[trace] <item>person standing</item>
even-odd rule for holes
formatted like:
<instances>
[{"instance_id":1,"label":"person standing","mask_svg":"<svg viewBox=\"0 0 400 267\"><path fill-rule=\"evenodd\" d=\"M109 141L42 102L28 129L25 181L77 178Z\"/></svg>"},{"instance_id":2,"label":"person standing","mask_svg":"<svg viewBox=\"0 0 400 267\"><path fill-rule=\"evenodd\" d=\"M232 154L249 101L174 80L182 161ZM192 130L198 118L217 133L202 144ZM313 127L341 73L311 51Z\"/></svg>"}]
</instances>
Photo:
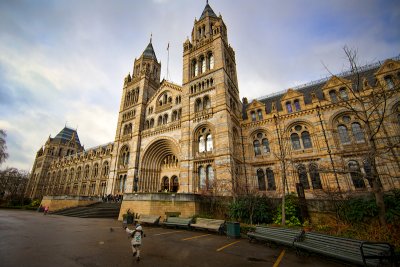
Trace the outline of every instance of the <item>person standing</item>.
<instances>
[{"instance_id":1,"label":"person standing","mask_svg":"<svg viewBox=\"0 0 400 267\"><path fill-rule=\"evenodd\" d=\"M140 261L140 249L142 242L142 238L145 236L141 225L139 224L137 224L134 230L131 230L125 226L125 228L126 232L130 234L131 240L132 249L133 257L137 256L137 261Z\"/></svg>"}]
</instances>

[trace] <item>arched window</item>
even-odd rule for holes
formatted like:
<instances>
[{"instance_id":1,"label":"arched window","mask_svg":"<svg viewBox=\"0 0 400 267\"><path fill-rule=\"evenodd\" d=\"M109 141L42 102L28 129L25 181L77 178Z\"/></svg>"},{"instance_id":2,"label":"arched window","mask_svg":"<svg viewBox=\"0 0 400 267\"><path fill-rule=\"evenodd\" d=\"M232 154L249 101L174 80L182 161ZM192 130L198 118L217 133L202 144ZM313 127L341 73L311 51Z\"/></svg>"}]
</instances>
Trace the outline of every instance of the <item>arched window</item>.
<instances>
[{"instance_id":1,"label":"arched window","mask_svg":"<svg viewBox=\"0 0 400 267\"><path fill-rule=\"evenodd\" d=\"M253 111L251 111L251 117L252 121L256 121L256 113Z\"/></svg>"},{"instance_id":2,"label":"arched window","mask_svg":"<svg viewBox=\"0 0 400 267\"><path fill-rule=\"evenodd\" d=\"M205 170L203 166L200 166L199 169L199 185L201 189L206 189L206 174Z\"/></svg>"},{"instance_id":3,"label":"arched window","mask_svg":"<svg viewBox=\"0 0 400 267\"><path fill-rule=\"evenodd\" d=\"M163 124L167 124L168 122L168 114L164 114L163 119Z\"/></svg>"},{"instance_id":4,"label":"arched window","mask_svg":"<svg viewBox=\"0 0 400 267\"><path fill-rule=\"evenodd\" d=\"M124 166L128 165L129 161L129 150L128 146L124 146L120 151L120 165Z\"/></svg>"},{"instance_id":5,"label":"arched window","mask_svg":"<svg viewBox=\"0 0 400 267\"><path fill-rule=\"evenodd\" d=\"M98 176L98 163L95 163L94 165L93 176L96 177Z\"/></svg>"},{"instance_id":6,"label":"arched window","mask_svg":"<svg viewBox=\"0 0 400 267\"><path fill-rule=\"evenodd\" d=\"M211 102L209 97L207 96L205 96L203 100L204 109L209 109L211 106Z\"/></svg>"},{"instance_id":7,"label":"arched window","mask_svg":"<svg viewBox=\"0 0 400 267\"><path fill-rule=\"evenodd\" d=\"M365 184L362 178L361 170L357 161L351 160L353 161L349 161L348 164L350 175L355 188L365 188Z\"/></svg>"},{"instance_id":8,"label":"arched window","mask_svg":"<svg viewBox=\"0 0 400 267\"><path fill-rule=\"evenodd\" d=\"M258 119L261 120L263 120L263 117L262 110L258 109L260 110L257 110L258 115Z\"/></svg>"},{"instance_id":9,"label":"arched window","mask_svg":"<svg viewBox=\"0 0 400 267\"><path fill-rule=\"evenodd\" d=\"M205 138L202 134L199 138L199 150L200 154L201 152L205 152L206 150Z\"/></svg>"},{"instance_id":10,"label":"arched window","mask_svg":"<svg viewBox=\"0 0 400 267\"><path fill-rule=\"evenodd\" d=\"M254 140L253 145L255 156L261 155L260 143L259 140Z\"/></svg>"},{"instance_id":11,"label":"arched window","mask_svg":"<svg viewBox=\"0 0 400 267\"><path fill-rule=\"evenodd\" d=\"M268 184L268 191L271 191L276 190L276 186L275 182L274 173L270 168L267 168L266 171L267 180Z\"/></svg>"},{"instance_id":12,"label":"arched window","mask_svg":"<svg viewBox=\"0 0 400 267\"><path fill-rule=\"evenodd\" d=\"M198 64L195 60L194 67L194 76L197 76L198 74Z\"/></svg>"},{"instance_id":13,"label":"arched window","mask_svg":"<svg viewBox=\"0 0 400 267\"><path fill-rule=\"evenodd\" d=\"M107 177L109 174L109 165L108 161L105 161L103 164L103 177Z\"/></svg>"},{"instance_id":14,"label":"arched window","mask_svg":"<svg viewBox=\"0 0 400 267\"><path fill-rule=\"evenodd\" d=\"M162 179L162 183L161 187L163 191L169 191L169 178L166 176L165 175Z\"/></svg>"},{"instance_id":15,"label":"arched window","mask_svg":"<svg viewBox=\"0 0 400 267\"><path fill-rule=\"evenodd\" d=\"M294 133L290 135L292 147L294 150L298 150L302 148L301 147L299 136L297 133Z\"/></svg>"},{"instance_id":16,"label":"arched window","mask_svg":"<svg viewBox=\"0 0 400 267\"><path fill-rule=\"evenodd\" d=\"M79 181L81 176L81 167L78 167L77 170L75 178L75 181Z\"/></svg>"},{"instance_id":17,"label":"arched window","mask_svg":"<svg viewBox=\"0 0 400 267\"><path fill-rule=\"evenodd\" d=\"M263 152L264 153L266 154L270 152L269 143L268 139L264 138L263 140L262 138Z\"/></svg>"},{"instance_id":18,"label":"arched window","mask_svg":"<svg viewBox=\"0 0 400 267\"><path fill-rule=\"evenodd\" d=\"M209 53L208 56L209 68L210 70L214 68L214 58L212 53Z\"/></svg>"},{"instance_id":19,"label":"arched window","mask_svg":"<svg viewBox=\"0 0 400 267\"><path fill-rule=\"evenodd\" d=\"M202 110L203 108L202 101L199 97L197 100L196 98L195 111L197 112Z\"/></svg>"},{"instance_id":20,"label":"arched window","mask_svg":"<svg viewBox=\"0 0 400 267\"><path fill-rule=\"evenodd\" d=\"M205 73L206 71L206 62L204 57L201 57L200 59L201 73Z\"/></svg>"},{"instance_id":21,"label":"arched window","mask_svg":"<svg viewBox=\"0 0 400 267\"><path fill-rule=\"evenodd\" d=\"M311 179L313 189L322 189L322 186L320 177L318 169L318 166L315 164L313 163L309 165L309 171Z\"/></svg>"},{"instance_id":22,"label":"arched window","mask_svg":"<svg viewBox=\"0 0 400 267\"><path fill-rule=\"evenodd\" d=\"M161 115L160 117L159 115L157 124L158 126L162 125L162 121L163 119Z\"/></svg>"},{"instance_id":23,"label":"arched window","mask_svg":"<svg viewBox=\"0 0 400 267\"><path fill-rule=\"evenodd\" d=\"M332 103L336 103L338 99L337 100L337 95L335 90L331 90L330 92L329 90L329 95Z\"/></svg>"},{"instance_id":24,"label":"arched window","mask_svg":"<svg viewBox=\"0 0 400 267\"><path fill-rule=\"evenodd\" d=\"M296 111L300 111L301 109L300 103L299 100L295 99L297 100L294 100L294 104Z\"/></svg>"},{"instance_id":25,"label":"arched window","mask_svg":"<svg viewBox=\"0 0 400 267\"><path fill-rule=\"evenodd\" d=\"M177 192L179 189L179 181L177 176L173 176L171 179L172 189L171 191L173 192Z\"/></svg>"},{"instance_id":26,"label":"arched window","mask_svg":"<svg viewBox=\"0 0 400 267\"><path fill-rule=\"evenodd\" d=\"M258 169L257 172L258 183L258 187L260 191L265 191L266 189L265 177L264 173L262 169Z\"/></svg>"},{"instance_id":27,"label":"arched window","mask_svg":"<svg viewBox=\"0 0 400 267\"><path fill-rule=\"evenodd\" d=\"M340 141L342 144L348 144L350 143L350 139L348 133L347 127L343 125L339 125L338 128L338 130Z\"/></svg>"},{"instance_id":28,"label":"arched window","mask_svg":"<svg viewBox=\"0 0 400 267\"><path fill-rule=\"evenodd\" d=\"M89 165L86 165L84 171L84 178L87 179L89 178L89 173L90 169Z\"/></svg>"},{"instance_id":29,"label":"arched window","mask_svg":"<svg viewBox=\"0 0 400 267\"><path fill-rule=\"evenodd\" d=\"M372 168L370 163L369 160L365 160L364 163L364 169L366 176L366 178L371 188L373 188L373 183Z\"/></svg>"},{"instance_id":30,"label":"arched window","mask_svg":"<svg viewBox=\"0 0 400 267\"><path fill-rule=\"evenodd\" d=\"M347 90L345 88L341 88L340 90L339 88L339 95L342 100L346 100L350 99L348 97Z\"/></svg>"},{"instance_id":31,"label":"arched window","mask_svg":"<svg viewBox=\"0 0 400 267\"><path fill-rule=\"evenodd\" d=\"M210 134L209 133L206 137L206 151L211 151L213 150L213 146L212 135Z\"/></svg>"},{"instance_id":32,"label":"arched window","mask_svg":"<svg viewBox=\"0 0 400 267\"><path fill-rule=\"evenodd\" d=\"M208 165L206 169L207 177L207 189L212 189L214 186L214 171L212 166L210 165Z\"/></svg>"},{"instance_id":33,"label":"arched window","mask_svg":"<svg viewBox=\"0 0 400 267\"><path fill-rule=\"evenodd\" d=\"M286 106L287 110L288 113L292 113L293 112L291 102L286 102Z\"/></svg>"},{"instance_id":34,"label":"arched window","mask_svg":"<svg viewBox=\"0 0 400 267\"><path fill-rule=\"evenodd\" d=\"M177 110L173 111L172 115L172 119L171 117L172 121L175 121L177 118L177 111L175 111Z\"/></svg>"},{"instance_id":35,"label":"arched window","mask_svg":"<svg viewBox=\"0 0 400 267\"><path fill-rule=\"evenodd\" d=\"M303 146L305 149L310 148L312 148L312 144L309 132L305 131L301 133L301 137L303 145Z\"/></svg>"},{"instance_id":36,"label":"arched window","mask_svg":"<svg viewBox=\"0 0 400 267\"><path fill-rule=\"evenodd\" d=\"M384 79L387 85L388 89L394 89L395 86L394 83L392 76L388 75L387 77L386 75Z\"/></svg>"},{"instance_id":37,"label":"arched window","mask_svg":"<svg viewBox=\"0 0 400 267\"><path fill-rule=\"evenodd\" d=\"M304 189L308 189L310 188L308 180L308 176L307 174L306 167L302 164L300 164L297 169L298 171L299 180L301 184L302 184Z\"/></svg>"},{"instance_id":38,"label":"arched window","mask_svg":"<svg viewBox=\"0 0 400 267\"><path fill-rule=\"evenodd\" d=\"M154 126L154 121L153 117L150 121L150 128L153 128Z\"/></svg>"},{"instance_id":39,"label":"arched window","mask_svg":"<svg viewBox=\"0 0 400 267\"><path fill-rule=\"evenodd\" d=\"M356 122L351 124L353 135L355 139L356 142L364 142L364 134L359 123Z\"/></svg>"}]
</instances>

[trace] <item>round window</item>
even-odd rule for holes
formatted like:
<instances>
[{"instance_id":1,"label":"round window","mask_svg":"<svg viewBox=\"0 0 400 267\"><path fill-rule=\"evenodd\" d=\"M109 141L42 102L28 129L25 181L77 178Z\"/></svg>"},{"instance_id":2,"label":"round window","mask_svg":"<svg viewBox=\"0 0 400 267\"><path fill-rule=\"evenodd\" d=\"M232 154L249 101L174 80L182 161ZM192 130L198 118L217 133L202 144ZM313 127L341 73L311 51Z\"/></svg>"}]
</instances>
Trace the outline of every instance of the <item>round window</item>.
<instances>
[{"instance_id":1,"label":"round window","mask_svg":"<svg viewBox=\"0 0 400 267\"><path fill-rule=\"evenodd\" d=\"M298 125L296 125L294 129L297 131L300 131L302 128L302 126Z\"/></svg>"}]
</instances>

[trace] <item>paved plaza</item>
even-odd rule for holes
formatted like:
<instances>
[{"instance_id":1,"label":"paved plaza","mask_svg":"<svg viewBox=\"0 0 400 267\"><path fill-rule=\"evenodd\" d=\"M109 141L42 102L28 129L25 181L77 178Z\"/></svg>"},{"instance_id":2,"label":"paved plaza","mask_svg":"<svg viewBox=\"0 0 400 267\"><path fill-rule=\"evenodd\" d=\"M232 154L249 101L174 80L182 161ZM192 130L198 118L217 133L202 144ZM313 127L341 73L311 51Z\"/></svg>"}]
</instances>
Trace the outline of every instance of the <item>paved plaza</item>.
<instances>
[{"instance_id":1,"label":"paved plaza","mask_svg":"<svg viewBox=\"0 0 400 267\"><path fill-rule=\"evenodd\" d=\"M131 253L130 242L119 221L111 219L87 219L44 214L31 211L11 210L0 210L0 267L18 266L56 266L63 267L85 266L89 267L100 266L188 266L192 267L209 266L241 266L298 266L333 267L342 265L320 257L312 256L297 256L294 250L281 247L269 247L265 245L250 243L245 239L232 239L222 236L205 232L163 228L159 227L144 227L146 235L143 241L141 262L136 262Z\"/></svg>"}]
</instances>

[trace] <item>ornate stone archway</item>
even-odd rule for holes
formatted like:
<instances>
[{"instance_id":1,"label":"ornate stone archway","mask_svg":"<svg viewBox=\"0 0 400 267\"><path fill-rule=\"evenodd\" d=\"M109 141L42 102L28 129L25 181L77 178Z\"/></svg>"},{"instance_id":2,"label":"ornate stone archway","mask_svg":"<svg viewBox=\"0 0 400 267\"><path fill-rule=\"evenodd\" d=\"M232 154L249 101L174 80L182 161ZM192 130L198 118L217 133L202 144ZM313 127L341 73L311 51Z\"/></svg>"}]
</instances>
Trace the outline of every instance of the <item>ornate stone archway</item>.
<instances>
[{"instance_id":1,"label":"ornate stone archway","mask_svg":"<svg viewBox=\"0 0 400 267\"><path fill-rule=\"evenodd\" d=\"M168 139L158 139L147 147L142 158L138 180L138 192L160 192L164 187L164 182L163 178L168 177L169 179L174 176L179 177L179 171L180 167L179 160L179 150L176 144L172 141Z\"/></svg>"}]
</instances>

